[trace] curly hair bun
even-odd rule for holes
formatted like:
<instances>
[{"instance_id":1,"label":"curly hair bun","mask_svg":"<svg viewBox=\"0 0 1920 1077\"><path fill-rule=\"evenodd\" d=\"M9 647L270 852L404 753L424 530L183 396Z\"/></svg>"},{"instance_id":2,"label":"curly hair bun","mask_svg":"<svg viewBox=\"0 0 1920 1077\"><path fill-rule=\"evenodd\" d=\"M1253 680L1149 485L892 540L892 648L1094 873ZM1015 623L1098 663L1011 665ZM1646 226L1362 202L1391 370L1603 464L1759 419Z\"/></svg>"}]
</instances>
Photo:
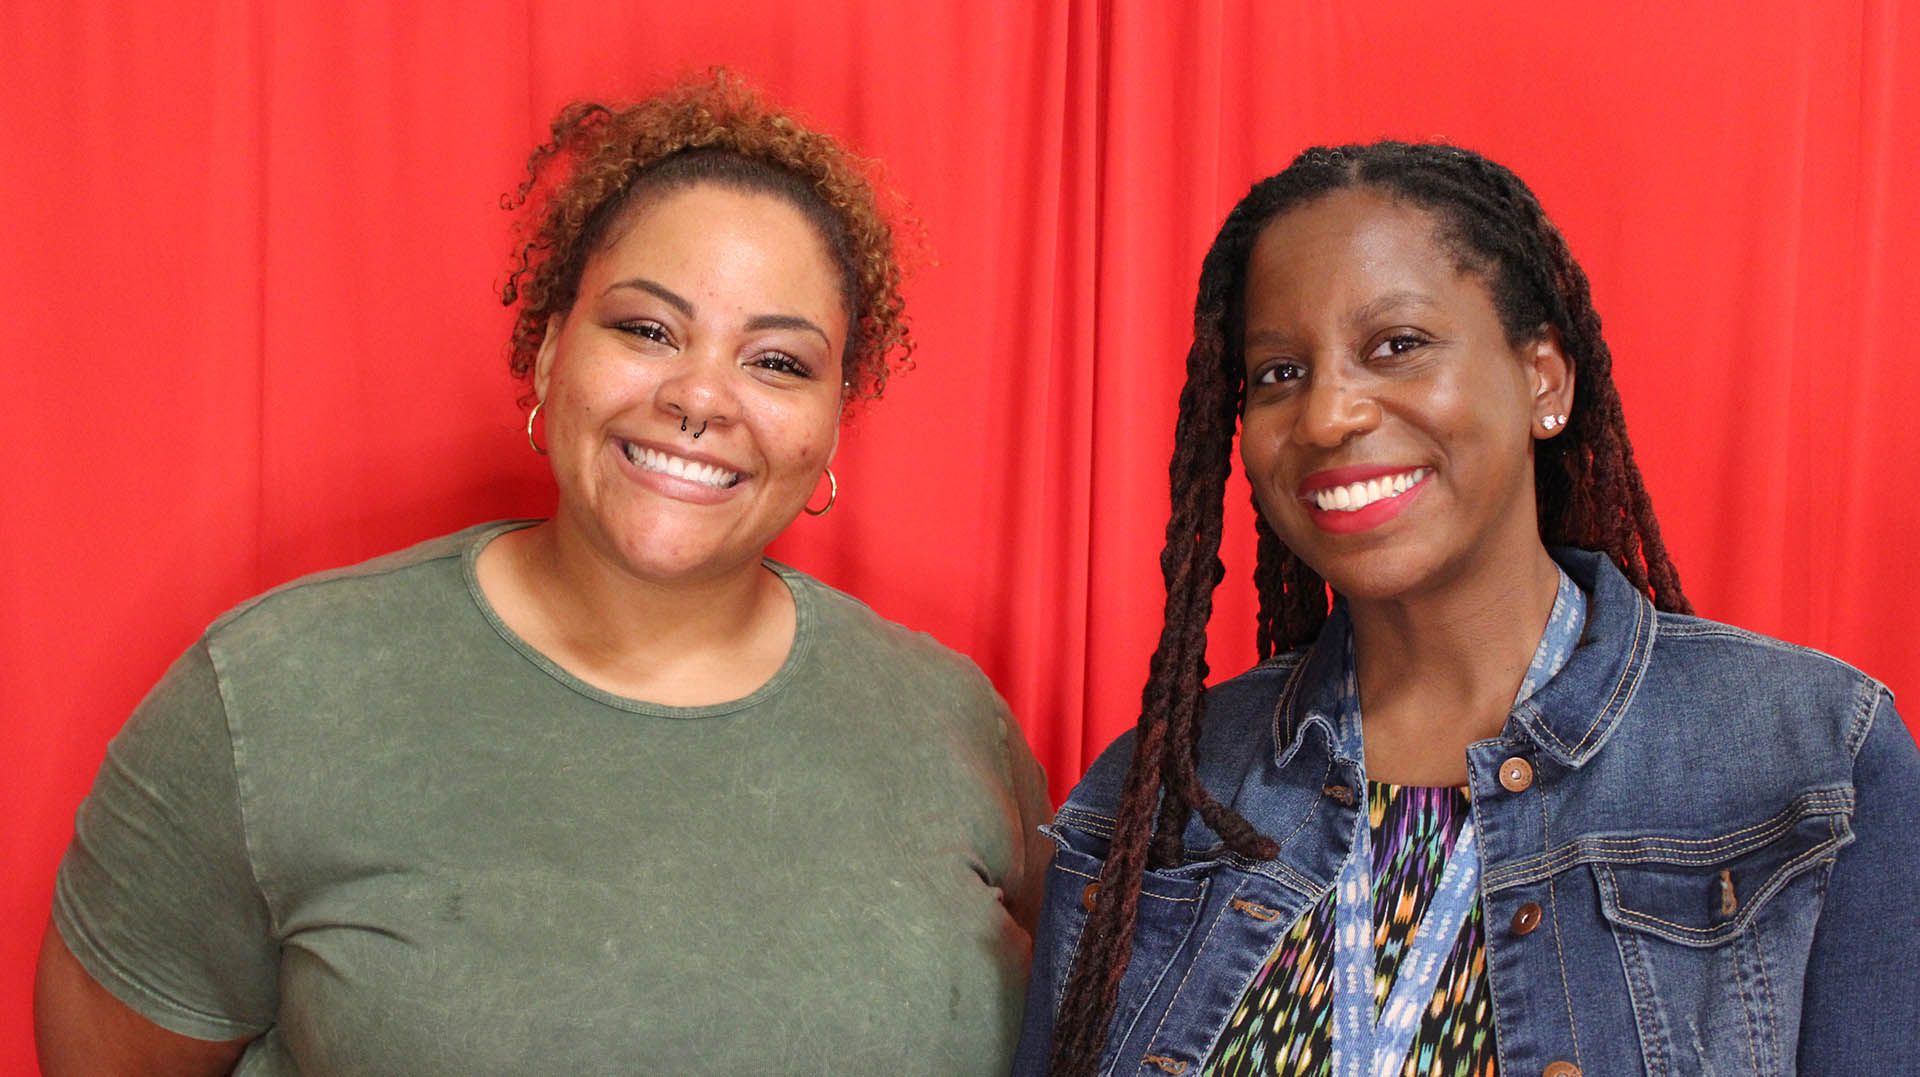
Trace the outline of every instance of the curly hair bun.
<instances>
[{"instance_id":1,"label":"curly hair bun","mask_svg":"<svg viewBox=\"0 0 1920 1077\"><path fill-rule=\"evenodd\" d=\"M641 197L707 182L772 195L792 203L820 232L840 272L849 325L843 394L846 400L878 399L891 372L909 368L914 347L905 316L891 226L866 175L869 165L826 135L773 107L737 78L717 67L704 78L690 80L623 108L582 101L564 106L551 125L551 139L531 152L522 184L502 200L503 208L523 212L517 253L501 295L503 305L519 306L509 345L511 373L528 383L550 318L571 309L586 262L616 220Z\"/></svg>"}]
</instances>

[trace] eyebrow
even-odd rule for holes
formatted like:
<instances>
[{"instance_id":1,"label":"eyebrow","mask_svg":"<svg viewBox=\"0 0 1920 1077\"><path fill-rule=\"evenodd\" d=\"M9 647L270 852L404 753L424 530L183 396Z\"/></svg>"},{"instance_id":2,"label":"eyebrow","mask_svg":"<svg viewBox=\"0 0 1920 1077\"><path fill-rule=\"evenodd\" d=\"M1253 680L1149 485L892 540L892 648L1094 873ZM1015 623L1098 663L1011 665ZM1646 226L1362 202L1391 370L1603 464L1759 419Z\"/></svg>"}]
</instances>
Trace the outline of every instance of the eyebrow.
<instances>
[{"instance_id":1,"label":"eyebrow","mask_svg":"<svg viewBox=\"0 0 1920 1077\"><path fill-rule=\"evenodd\" d=\"M1361 326L1396 310L1407 307L1424 308L1437 308L1438 302L1425 293L1408 290L1402 290L1385 294L1356 307L1348 317L1349 325ZM1259 329L1245 334L1245 346L1288 347L1292 339L1285 333L1270 329Z\"/></svg>"},{"instance_id":2,"label":"eyebrow","mask_svg":"<svg viewBox=\"0 0 1920 1077\"><path fill-rule=\"evenodd\" d=\"M692 303L664 286L649 279L636 277L618 281L608 286L603 295L624 288L639 290L652 294L672 306L684 316L693 317L694 308Z\"/></svg>"},{"instance_id":3,"label":"eyebrow","mask_svg":"<svg viewBox=\"0 0 1920 1077\"><path fill-rule=\"evenodd\" d=\"M672 306L685 317L694 317L695 307L690 301L655 281L639 277L618 281L608 286L603 294L624 288L639 290L653 295ZM785 329L811 332L831 343L825 331L813 321L797 315L781 314L760 314L749 319L744 328L748 331L756 331Z\"/></svg>"},{"instance_id":4,"label":"eyebrow","mask_svg":"<svg viewBox=\"0 0 1920 1077\"><path fill-rule=\"evenodd\" d=\"M824 330L809 319L797 315L775 314L762 314L749 319L745 327L747 331L758 331L772 329L785 329L801 331L809 331L818 335L824 341L831 343Z\"/></svg>"},{"instance_id":5,"label":"eyebrow","mask_svg":"<svg viewBox=\"0 0 1920 1077\"><path fill-rule=\"evenodd\" d=\"M1424 293L1406 290L1387 293L1363 304L1352 312L1349 320L1355 324L1369 322L1391 311L1404 307L1430 308L1437 305L1435 300Z\"/></svg>"},{"instance_id":6,"label":"eyebrow","mask_svg":"<svg viewBox=\"0 0 1920 1077\"><path fill-rule=\"evenodd\" d=\"M1246 334L1244 341L1245 346L1285 347L1288 342L1285 334L1272 330L1259 330Z\"/></svg>"}]
</instances>

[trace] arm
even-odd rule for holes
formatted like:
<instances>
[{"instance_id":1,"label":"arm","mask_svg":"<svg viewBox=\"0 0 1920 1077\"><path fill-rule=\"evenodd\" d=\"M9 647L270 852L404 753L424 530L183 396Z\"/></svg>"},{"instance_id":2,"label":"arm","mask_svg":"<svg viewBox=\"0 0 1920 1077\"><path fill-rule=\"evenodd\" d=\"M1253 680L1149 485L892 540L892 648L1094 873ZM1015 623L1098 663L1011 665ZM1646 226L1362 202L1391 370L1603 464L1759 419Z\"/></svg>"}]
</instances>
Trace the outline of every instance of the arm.
<instances>
[{"instance_id":1,"label":"arm","mask_svg":"<svg viewBox=\"0 0 1920 1077\"><path fill-rule=\"evenodd\" d=\"M114 1077L140 1075L214 1075L229 1073L245 1048L246 1041L210 1042L176 1034L153 1024L111 994L84 970L50 923L44 935L34 987L33 1015L39 1066L46 1077Z\"/></svg>"},{"instance_id":2,"label":"arm","mask_svg":"<svg viewBox=\"0 0 1920 1077\"><path fill-rule=\"evenodd\" d=\"M1017 852L1020 859L1015 873L1010 877L1006 903L1015 919L1031 938L1037 927L1047 872L1054 848L1053 843L1038 830L1040 826L1051 821L1053 815L1044 771L1034 757L1020 725L1003 709L1002 720L1005 724L1014 794L1018 802L1021 845Z\"/></svg>"},{"instance_id":3,"label":"arm","mask_svg":"<svg viewBox=\"0 0 1920 1077\"><path fill-rule=\"evenodd\" d=\"M35 1022L42 1065L48 1074L221 1072L231 1067L246 1042L270 1027L277 1013L278 941L250 859L226 713L212 661L203 643L178 660L110 744L91 791L76 813L74 836L54 880L53 925L45 935L35 987Z\"/></svg>"},{"instance_id":4,"label":"arm","mask_svg":"<svg viewBox=\"0 0 1920 1077\"><path fill-rule=\"evenodd\" d=\"M1855 840L1837 855L1808 963L1798 1056L1800 1072L1811 1074L1881 1073L1910 1061L1920 1020L1920 751L1894 708L1890 694L1879 691L1854 766L1856 806L1852 824Z\"/></svg>"}]
</instances>

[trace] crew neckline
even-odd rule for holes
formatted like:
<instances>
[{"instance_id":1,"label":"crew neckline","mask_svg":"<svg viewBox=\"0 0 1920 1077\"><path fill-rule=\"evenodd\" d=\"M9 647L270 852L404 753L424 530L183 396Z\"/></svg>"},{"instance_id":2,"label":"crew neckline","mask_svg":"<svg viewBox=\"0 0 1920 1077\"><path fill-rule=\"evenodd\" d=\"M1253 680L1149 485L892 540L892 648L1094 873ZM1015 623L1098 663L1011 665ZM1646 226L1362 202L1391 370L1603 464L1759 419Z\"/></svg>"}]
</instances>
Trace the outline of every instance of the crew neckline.
<instances>
[{"instance_id":1,"label":"crew neckline","mask_svg":"<svg viewBox=\"0 0 1920 1077\"><path fill-rule=\"evenodd\" d=\"M499 636L539 670L572 691L604 705L631 713L663 718L690 720L722 717L755 707L778 694L794 679L810 647L816 619L815 600L805 574L764 556L761 561L787 588L794 601L796 622L793 641L783 662L771 677L747 695L724 702L685 707L673 706L619 695L591 684L533 646L505 623L482 590L477 575L477 561L481 552L494 538L544 522L539 519L516 519L482 526L462 554L462 570L470 597L482 616Z\"/></svg>"}]
</instances>

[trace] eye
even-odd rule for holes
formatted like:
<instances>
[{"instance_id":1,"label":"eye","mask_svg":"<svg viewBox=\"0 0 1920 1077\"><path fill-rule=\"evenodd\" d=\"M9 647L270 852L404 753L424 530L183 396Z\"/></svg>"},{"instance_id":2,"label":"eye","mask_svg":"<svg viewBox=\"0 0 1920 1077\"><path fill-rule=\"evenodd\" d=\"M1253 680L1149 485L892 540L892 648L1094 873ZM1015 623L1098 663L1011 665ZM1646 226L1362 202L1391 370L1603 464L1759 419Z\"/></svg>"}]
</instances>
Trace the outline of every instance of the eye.
<instances>
[{"instance_id":1,"label":"eye","mask_svg":"<svg viewBox=\"0 0 1920 1077\"><path fill-rule=\"evenodd\" d=\"M808 365L788 354L777 351L768 351L759 354L752 361L754 366L799 378L812 378L812 370Z\"/></svg>"},{"instance_id":2,"label":"eye","mask_svg":"<svg viewBox=\"0 0 1920 1077\"><path fill-rule=\"evenodd\" d=\"M1298 364L1288 360L1269 364L1259 370L1252 382L1256 385L1274 385L1297 380L1305 376L1305 369Z\"/></svg>"},{"instance_id":3,"label":"eye","mask_svg":"<svg viewBox=\"0 0 1920 1077\"><path fill-rule=\"evenodd\" d=\"M642 338L649 341L671 347L673 343L670 333L661 323L651 320L635 320L616 324L614 328L624 333Z\"/></svg>"},{"instance_id":4,"label":"eye","mask_svg":"<svg viewBox=\"0 0 1920 1077\"><path fill-rule=\"evenodd\" d=\"M1429 341L1425 336L1410 332L1401 331L1393 334L1381 341L1368 355L1367 359L1389 359L1409 353L1425 345Z\"/></svg>"}]
</instances>

